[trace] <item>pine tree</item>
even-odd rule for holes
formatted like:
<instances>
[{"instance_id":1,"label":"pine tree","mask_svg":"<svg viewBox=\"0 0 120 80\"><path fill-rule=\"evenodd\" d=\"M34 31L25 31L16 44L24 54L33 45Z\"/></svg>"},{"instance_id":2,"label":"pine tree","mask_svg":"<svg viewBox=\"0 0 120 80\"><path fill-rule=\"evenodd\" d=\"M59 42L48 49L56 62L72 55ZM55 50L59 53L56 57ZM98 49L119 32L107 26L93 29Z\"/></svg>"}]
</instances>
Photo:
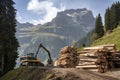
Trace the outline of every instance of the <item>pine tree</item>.
<instances>
[{"instance_id":1,"label":"pine tree","mask_svg":"<svg viewBox=\"0 0 120 80\"><path fill-rule=\"evenodd\" d=\"M112 28L112 31L115 27L116 29L117 23L117 14L116 16L117 13L116 4L114 3L111 8L110 13L111 16L110 17L111 24Z\"/></svg>"},{"instance_id":2,"label":"pine tree","mask_svg":"<svg viewBox=\"0 0 120 80\"><path fill-rule=\"evenodd\" d=\"M116 2L116 22L117 20L116 24L118 25L120 22L120 2L118 2L120 1ZM116 27L117 27L117 26L116 25Z\"/></svg>"},{"instance_id":3,"label":"pine tree","mask_svg":"<svg viewBox=\"0 0 120 80\"><path fill-rule=\"evenodd\" d=\"M112 26L110 20L111 22L110 17L110 10L109 7L106 11L105 16L105 29L107 31L105 32L110 31L112 30Z\"/></svg>"},{"instance_id":4,"label":"pine tree","mask_svg":"<svg viewBox=\"0 0 120 80\"><path fill-rule=\"evenodd\" d=\"M95 28L95 33L97 34L97 38L99 38L103 36L104 34L104 27L102 23L102 20L100 15L99 13L97 19L96 17Z\"/></svg>"},{"instance_id":5,"label":"pine tree","mask_svg":"<svg viewBox=\"0 0 120 80\"><path fill-rule=\"evenodd\" d=\"M112 30L117 27L120 23L120 2L119 1L117 2L112 4L112 6L106 10L105 17L105 27L106 31Z\"/></svg>"},{"instance_id":6,"label":"pine tree","mask_svg":"<svg viewBox=\"0 0 120 80\"><path fill-rule=\"evenodd\" d=\"M0 61L2 65L1 64L2 68L2 72L1 70L0 75L2 75L9 71L10 70L11 70L15 67L16 61L15 61L17 57L17 49L19 45L18 46L18 42L15 36L16 28L15 30L16 24L16 18L15 20L16 12L16 8L15 10L13 6L15 3L11 0L0 0L0 47L1 45L0 54L1 56Z\"/></svg>"}]
</instances>

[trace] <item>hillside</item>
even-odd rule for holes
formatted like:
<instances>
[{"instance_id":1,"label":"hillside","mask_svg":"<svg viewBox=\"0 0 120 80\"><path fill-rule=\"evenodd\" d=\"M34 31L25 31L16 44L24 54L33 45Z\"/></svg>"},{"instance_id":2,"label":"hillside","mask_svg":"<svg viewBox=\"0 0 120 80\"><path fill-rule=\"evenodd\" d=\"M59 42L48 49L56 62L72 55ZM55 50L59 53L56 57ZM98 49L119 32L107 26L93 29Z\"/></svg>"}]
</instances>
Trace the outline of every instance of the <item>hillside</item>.
<instances>
[{"instance_id":1,"label":"hillside","mask_svg":"<svg viewBox=\"0 0 120 80\"><path fill-rule=\"evenodd\" d=\"M46 68L32 68L28 67L30 68L19 68L11 71L7 73L7 74L0 78L0 80L119 80L111 76L107 76L97 73L86 71L81 69L69 68L48 68L50 69Z\"/></svg>"},{"instance_id":2,"label":"hillside","mask_svg":"<svg viewBox=\"0 0 120 80\"><path fill-rule=\"evenodd\" d=\"M92 45L93 46L107 44L116 44L117 49L120 50L120 39L119 41L120 37L120 26L117 27L119 28L114 29L113 32L108 35L106 35L99 39L95 41Z\"/></svg>"}]
</instances>

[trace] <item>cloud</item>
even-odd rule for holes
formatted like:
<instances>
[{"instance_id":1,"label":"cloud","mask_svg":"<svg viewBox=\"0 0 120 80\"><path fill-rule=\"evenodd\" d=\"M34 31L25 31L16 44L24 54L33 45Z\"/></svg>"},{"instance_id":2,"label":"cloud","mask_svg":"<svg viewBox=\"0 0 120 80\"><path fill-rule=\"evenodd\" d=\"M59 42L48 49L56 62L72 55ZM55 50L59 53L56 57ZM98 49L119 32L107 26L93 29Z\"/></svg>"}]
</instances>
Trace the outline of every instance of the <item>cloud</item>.
<instances>
[{"instance_id":1,"label":"cloud","mask_svg":"<svg viewBox=\"0 0 120 80\"><path fill-rule=\"evenodd\" d=\"M36 20L32 20L32 23L37 24L43 24L47 22L50 22L55 16L56 18L57 12L64 11L65 10L65 6L64 6L61 4L60 8L55 7L53 2L51 1L42 1L36 0L32 0L28 3L27 8L27 10L31 11L41 16L42 15L44 16L40 19Z\"/></svg>"},{"instance_id":2,"label":"cloud","mask_svg":"<svg viewBox=\"0 0 120 80\"><path fill-rule=\"evenodd\" d=\"M22 19L22 18L18 12L17 13L16 19L20 22Z\"/></svg>"}]
</instances>

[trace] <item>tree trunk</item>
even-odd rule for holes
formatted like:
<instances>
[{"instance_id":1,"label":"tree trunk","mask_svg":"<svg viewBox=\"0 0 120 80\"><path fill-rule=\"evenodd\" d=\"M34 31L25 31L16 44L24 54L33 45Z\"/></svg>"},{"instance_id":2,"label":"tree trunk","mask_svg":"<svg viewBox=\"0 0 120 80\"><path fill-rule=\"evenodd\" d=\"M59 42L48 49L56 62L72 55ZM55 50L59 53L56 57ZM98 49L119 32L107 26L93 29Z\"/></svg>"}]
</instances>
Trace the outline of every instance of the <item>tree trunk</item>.
<instances>
[{"instance_id":1,"label":"tree trunk","mask_svg":"<svg viewBox=\"0 0 120 80\"><path fill-rule=\"evenodd\" d=\"M0 74L2 75L4 71L4 54L2 54L1 57L1 65L0 68L1 66Z\"/></svg>"}]
</instances>

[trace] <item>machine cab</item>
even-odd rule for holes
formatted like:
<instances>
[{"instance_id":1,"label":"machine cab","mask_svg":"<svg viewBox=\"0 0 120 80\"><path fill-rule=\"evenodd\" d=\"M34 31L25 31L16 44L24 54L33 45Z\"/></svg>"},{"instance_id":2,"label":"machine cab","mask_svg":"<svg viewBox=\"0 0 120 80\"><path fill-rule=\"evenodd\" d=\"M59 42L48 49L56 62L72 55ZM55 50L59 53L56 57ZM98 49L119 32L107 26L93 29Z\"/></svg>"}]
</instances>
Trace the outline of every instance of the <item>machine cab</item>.
<instances>
[{"instance_id":1,"label":"machine cab","mask_svg":"<svg viewBox=\"0 0 120 80\"><path fill-rule=\"evenodd\" d=\"M34 57L34 53L29 53L25 56L21 56L20 60L22 61L27 60L35 60L37 58Z\"/></svg>"}]
</instances>

